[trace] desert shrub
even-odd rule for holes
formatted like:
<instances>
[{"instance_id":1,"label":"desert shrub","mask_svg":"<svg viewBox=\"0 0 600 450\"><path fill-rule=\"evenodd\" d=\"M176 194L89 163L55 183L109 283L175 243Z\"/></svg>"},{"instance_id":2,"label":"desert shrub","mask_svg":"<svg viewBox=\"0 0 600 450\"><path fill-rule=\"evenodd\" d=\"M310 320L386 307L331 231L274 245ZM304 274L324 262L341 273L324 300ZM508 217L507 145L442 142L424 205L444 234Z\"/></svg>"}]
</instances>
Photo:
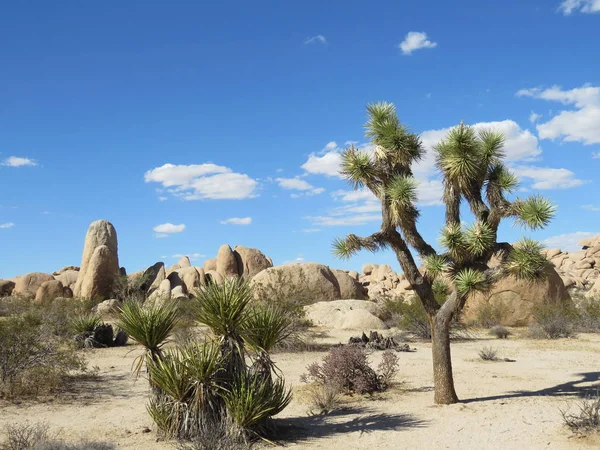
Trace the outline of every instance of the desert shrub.
<instances>
[{"instance_id":1,"label":"desert shrub","mask_svg":"<svg viewBox=\"0 0 600 450\"><path fill-rule=\"evenodd\" d=\"M330 384L314 383L309 385L307 390L310 402L309 413L312 414L324 415L338 408L340 400L341 392L338 386L334 386Z\"/></svg>"},{"instance_id":2,"label":"desert shrub","mask_svg":"<svg viewBox=\"0 0 600 450\"><path fill-rule=\"evenodd\" d=\"M507 339L510 334L510 332L506 327L499 325L495 325L497 326L493 326L490 330L490 334L494 336L499 339Z\"/></svg>"},{"instance_id":3,"label":"desert shrub","mask_svg":"<svg viewBox=\"0 0 600 450\"><path fill-rule=\"evenodd\" d=\"M111 450L116 447L110 443L85 441L80 443L67 443L55 437L50 436L47 425L43 423L37 423L31 424L27 423L19 425L8 425L5 430L6 437L4 442L0 442L0 450Z\"/></svg>"},{"instance_id":4,"label":"desert shrub","mask_svg":"<svg viewBox=\"0 0 600 450\"><path fill-rule=\"evenodd\" d=\"M384 366L380 365L379 370L383 368L384 372L377 373L370 365L365 350L357 346L348 345L334 347L323 359L322 364L314 363L307 367L307 374L302 375L302 382L313 382L336 389L345 394L368 394L385 390L389 382L397 370L397 361L393 361L391 357L383 361Z\"/></svg>"},{"instance_id":5,"label":"desert shrub","mask_svg":"<svg viewBox=\"0 0 600 450\"><path fill-rule=\"evenodd\" d=\"M55 391L59 389L62 379L74 371L84 371L86 367L85 360L77 353L73 344L50 333L45 329L44 324L38 317L25 316L6 318L0 321L0 395L10 399L25 396L34 396Z\"/></svg>"},{"instance_id":6,"label":"desert shrub","mask_svg":"<svg viewBox=\"0 0 600 450\"><path fill-rule=\"evenodd\" d=\"M139 274L141 275L131 277L126 275L120 275L115 278L112 289L111 298L112 298L122 301L136 301L143 303L147 298L147 292L150 286L150 274Z\"/></svg>"},{"instance_id":7,"label":"desert shrub","mask_svg":"<svg viewBox=\"0 0 600 450\"><path fill-rule=\"evenodd\" d=\"M531 337L541 339L554 339L575 337L579 318L577 311L572 307L564 305L538 305L533 312L533 322L530 326L530 333Z\"/></svg>"},{"instance_id":8,"label":"desert shrub","mask_svg":"<svg viewBox=\"0 0 600 450\"><path fill-rule=\"evenodd\" d=\"M491 347L484 347L480 349L478 353L480 358L485 361L494 361L498 360L497 351L497 350Z\"/></svg>"},{"instance_id":9,"label":"desert shrub","mask_svg":"<svg viewBox=\"0 0 600 450\"><path fill-rule=\"evenodd\" d=\"M385 389L390 385L397 373L399 368L399 363L398 358L394 352L389 350L382 353L382 360L378 366L378 372L382 388Z\"/></svg>"},{"instance_id":10,"label":"desert shrub","mask_svg":"<svg viewBox=\"0 0 600 450\"><path fill-rule=\"evenodd\" d=\"M600 391L595 395L580 401L577 405L578 409L578 413L569 413L566 411L560 410L565 424L574 431L585 433L589 432L600 431Z\"/></svg>"},{"instance_id":11,"label":"desert shrub","mask_svg":"<svg viewBox=\"0 0 600 450\"><path fill-rule=\"evenodd\" d=\"M500 324L501 320L506 314L506 306L502 303L487 303L480 307L477 313L476 318L472 325L484 328L490 328Z\"/></svg>"},{"instance_id":12,"label":"desert shrub","mask_svg":"<svg viewBox=\"0 0 600 450\"><path fill-rule=\"evenodd\" d=\"M579 316L578 329L583 332L600 332L600 297L585 297L580 295L572 297Z\"/></svg>"},{"instance_id":13,"label":"desert shrub","mask_svg":"<svg viewBox=\"0 0 600 450\"><path fill-rule=\"evenodd\" d=\"M87 313L85 314L77 315L71 319L70 325L74 332L78 334L89 333L93 332L96 327L102 324L102 320L96 315L92 313Z\"/></svg>"}]
</instances>

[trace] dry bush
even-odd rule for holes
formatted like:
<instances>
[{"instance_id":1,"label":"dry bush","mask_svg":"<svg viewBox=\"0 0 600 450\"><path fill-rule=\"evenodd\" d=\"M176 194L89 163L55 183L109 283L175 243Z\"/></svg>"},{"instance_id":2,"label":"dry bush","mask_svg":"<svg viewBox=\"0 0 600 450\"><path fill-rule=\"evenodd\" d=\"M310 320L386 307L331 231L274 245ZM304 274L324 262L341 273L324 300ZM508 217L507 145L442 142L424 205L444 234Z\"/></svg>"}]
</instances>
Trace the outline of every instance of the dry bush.
<instances>
[{"instance_id":1,"label":"dry bush","mask_svg":"<svg viewBox=\"0 0 600 450\"><path fill-rule=\"evenodd\" d=\"M509 330L503 326L501 325L495 325L497 326L493 326L490 330L490 334L494 336L499 339L507 339L510 334L511 334Z\"/></svg>"},{"instance_id":2,"label":"dry bush","mask_svg":"<svg viewBox=\"0 0 600 450\"><path fill-rule=\"evenodd\" d=\"M336 389L345 394L369 394L386 390L389 383L397 371L398 364L396 355L389 351L384 354L384 359L378 368L379 374L370 366L366 352L363 348L351 345L334 347L323 359L322 364L314 363L307 367L307 373L302 376L302 382L313 382Z\"/></svg>"},{"instance_id":3,"label":"dry bush","mask_svg":"<svg viewBox=\"0 0 600 450\"><path fill-rule=\"evenodd\" d=\"M476 320L471 324L483 328L490 328L500 324L502 318L506 315L506 311L507 307L503 303L491 304L487 303L481 307L477 313Z\"/></svg>"},{"instance_id":4,"label":"dry bush","mask_svg":"<svg viewBox=\"0 0 600 450\"><path fill-rule=\"evenodd\" d=\"M318 383L314 383L308 386L308 393L310 401L310 406L309 410L310 414L325 415L338 408L340 400L341 392L340 388L337 386L329 384Z\"/></svg>"},{"instance_id":5,"label":"dry bush","mask_svg":"<svg viewBox=\"0 0 600 450\"><path fill-rule=\"evenodd\" d=\"M0 443L0 450L111 450L116 447L110 443L85 441L80 443L67 443L55 437L50 436L47 425L43 423L39 423L29 424L22 424L8 425L5 430L6 437L4 441Z\"/></svg>"},{"instance_id":6,"label":"dry bush","mask_svg":"<svg viewBox=\"0 0 600 450\"><path fill-rule=\"evenodd\" d=\"M575 414L560 410L564 423L575 432L584 433L594 432L600 431L600 390L596 395L583 400L577 404L579 411Z\"/></svg>"},{"instance_id":7,"label":"dry bush","mask_svg":"<svg viewBox=\"0 0 600 450\"><path fill-rule=\"evenodd\" d=\"M600 296L592 297L586 297L579 295L577 296L573 296L573 301L577 310L579 317L578 329L582 332L600 332Z\"/></svg>"},{"instance_id":8,"label":"dry bush","mask_svg":"<svg viewBox=\"0 0 600 450\"><path fill-rule=\"evenodd\" d=\"M18 317L13 316L0 320L0 387L0 396L10 399L19 398L25 396L35 396L57 391L61 386L63 379L74 371L85 371L86 367L85 361L77 352L72 342L68 342L58 336L49 333L44 324L39 318L30 316Z\"/></svg>"},{"instance_id":9,"label":"dry bush","mask_svg":"<svg viewBox=\"0 0 600 450\"><path fill-rule=\"evenodd\" d=\"M538 339L548 339L569 338L576 337L576 331L579 321L579 313L572 307L564 305L538 305L533 312L533 317L534 321L530 326L530 337Z\"/></svg>"},{"instance_id":10,"label":"dry bush","mask_svg":"<svg viewBox=\"0 0 600 450\"><path fill-rule=\"evenodd\" d=\"M480 349L478 353L480 358L485 361L497 361L498 359L497 352L498 354L497 350L491 347L482 347L484 348Z\"/></svg>"}]
</instances>

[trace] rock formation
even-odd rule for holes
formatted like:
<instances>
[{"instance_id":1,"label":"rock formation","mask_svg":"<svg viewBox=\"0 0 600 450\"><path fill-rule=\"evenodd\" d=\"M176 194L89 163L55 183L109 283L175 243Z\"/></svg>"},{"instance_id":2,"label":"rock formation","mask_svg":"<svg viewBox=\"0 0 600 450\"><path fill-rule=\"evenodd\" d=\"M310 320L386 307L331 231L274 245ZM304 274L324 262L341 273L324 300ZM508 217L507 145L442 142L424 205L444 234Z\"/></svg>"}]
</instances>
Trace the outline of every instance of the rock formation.
<instances>
[{"instance_id":1,"label":"rock formation","mask_svg":"<svg viewBox=\"0 0 600 450\"><path fill-rule=\"evenodd\" d=\"M92 223L89 227L86 236L80 270L73 291L75 297L86 298L91 298L95 297L108 298L111 294L114 280L119 274L118 252L117 235L114 226L106 220L100 220Z\"/></svg>"},{"instance_id":2,"label":"rock formation","mask_svg":"<svg viewBox=\"0 0 600 450\"><path fill-rule=\"evenodd\" d=\"M54 280L54 276L44 273L34 272L18 277L11 295L21 295L25 297L31 298L35 297L37 292L41 285L45 282Z\"/></svg>"}]
</instances>

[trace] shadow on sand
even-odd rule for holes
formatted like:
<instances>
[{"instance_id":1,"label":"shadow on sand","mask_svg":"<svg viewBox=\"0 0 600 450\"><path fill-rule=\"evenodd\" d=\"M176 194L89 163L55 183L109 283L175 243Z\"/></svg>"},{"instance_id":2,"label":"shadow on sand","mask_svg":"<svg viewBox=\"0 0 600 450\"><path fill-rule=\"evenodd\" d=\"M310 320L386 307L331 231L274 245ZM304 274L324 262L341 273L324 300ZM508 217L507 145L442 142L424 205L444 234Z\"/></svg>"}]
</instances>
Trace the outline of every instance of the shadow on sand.
<instances>
[{"instance_id":1,"label":"shadow on sand","mask_svg":"<svg viewBox=\"0 0 600 450\"><path fill-rule=\"evenodd\" d=\"M278 431L279 442L283 444L288 443L296 443L312 439L338 435L343 435L356 432L363 433L368 433L376 431L399 431L412 428L421 428L427 425L427 422L416 418L408 414L390 414L372 413L368 408L350 407L332 412L326 415L321 415L285 418L276 420Z\"/></svg>"},{"instance_id":2,"label":"shadow on sand","mask_svg":"<svg viewBox=\"0 0 600 450\"><path fill-rule=\"evenodd\" d=\"M493 396L461 400L461 403L471 403L498 400L515 398L545 396L562 397L573 396L583 398L595 395L600 391L600 371L575 374L580 379L535 391L517 391L510 393Z\"/></svg>"}]
</instances>

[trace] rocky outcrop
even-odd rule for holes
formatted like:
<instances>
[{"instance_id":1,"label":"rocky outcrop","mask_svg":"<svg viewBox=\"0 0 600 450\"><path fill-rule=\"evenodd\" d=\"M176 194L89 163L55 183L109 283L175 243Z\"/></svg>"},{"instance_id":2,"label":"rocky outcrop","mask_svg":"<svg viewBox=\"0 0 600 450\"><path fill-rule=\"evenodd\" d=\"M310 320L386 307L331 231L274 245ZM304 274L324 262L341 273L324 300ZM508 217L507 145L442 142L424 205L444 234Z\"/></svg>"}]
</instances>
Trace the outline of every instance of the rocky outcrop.
<instances>
[{"instance_id":1,"label":"rocky outcrop","mask_svg":"<svg viewBox=\"0 0 600 450\"><path fill-rule=\"evenodd\" d=\"M30 298L35 298L37 292L41 285L45 282L54 280L54 276L44 273L34 272L18 277L16 280L12 295L19 295Z\"/></svg>"},{"instance_id":2,"label":"rocky outcrop","mask_svg":"<svg viewBox=\"0 0 600 450\"><path fill-rule=\"evenodd\" d=\"M0 297L8 296L12 295L15 286L15 282L10 280L0 280Z\"/></svg>"},{"instance_id":3,"label":"rocky outcrop","mask_svg":"<svg viewBox=\"0 0 600 450\"><path fill-rule=\"evenodd\" d=\"M238 266L238 261L230 246L226 244L220 247L217 254L216 263L216 271L224 278L229 278L236 277L240 275L240 270Z\"/></svg>"},{"instance_id":4,"label":"rocky outcrop","mask_svg":"<svg viewBox=\"0 0 600 450\"><path fill-rule=\"evenodd\" d=\"M341 270L331 269L336 279L339 286L341 299L354 299L365 300L368 298L367 293L364 287L359 283L357 279L352 278L347 272Z\"/></svg>"},{"instance_id":5,"label":"rocky outcrop","mask_svg":"<svg viewBox=\"0 0 600 450\"><path fill-rule=\"evenodd\" d=\"M36 293L35 300L36 303L42 303L46 301L53 300L59 297L65 297L65 290L63 285L61 281L57 280L51 280L42 283L38 289Z\"/></svg>"},{"instance_id":6,"label":"rocky outcrop","mask_svg":"<svg viewBox=\"0 0 600 450\"><path fill-rule=\"evenodd\" d=\"M487 307L499 314L501 325L510 326L524 326L531 322L535 308L539 305L557 305L571 303L571 298L564 284L554 268L550 267L546 271L545 277L535 282L520 280L510 276L498 281L487 293L476 293L467 300L462 316L465 323L476 322L482 310Z\"/></svg>"},{"instance_id":7,"label":"rocky outcrop","mask_svg":"<svg viewBox=\"0 0 600 450\"><path fill-rule=\"evenodd\" d=\"M163 262L158 262L143 271L142 275L144 282L141 288L144 291L150 293L158 288L161 282L166 279L166 274L165 267Z\"/></svg>"},{"instance_id":8,"label":"rocky outcrop","mask_svg":"<svg viewBox=\"0 0 600 450\"><path fill-rule=\"evenodd\" d=\"M216 271L217 269L217 262L216 258L214 259L209 259L205 260L203 267L204 271L207 273L211 271Z\"/></svg>"},{"instance_id":9,"label":"rocky outcrop","mask_svg":"<svg viewBox=\"0 0 600 450\"><path fill-rule=\"evenodd\" d=\"M76 284L79 273L78 270L71 269L67 269L62 271L56 275L55 274L55 279L60 281L65 287L70 287L72 290Z\"/></svg>"},{"instance_id":10,"label":"rocky outcrop","mask_svg":"<svg viewBox=\"0 0 600 450\"><path fill-rule=\"evenodd\" d=\"M292 264L273 267L262 271L252 279L256 297L273 299L290 300L306 304L327 300L340 300L340 288L337 280L330 268L324 265L313 263L304 263L302 264Z\"/></svg>"},{"instance_id":11,"label":"rocky outcrop","mask_svg":"<svg viewBox=\"0 0 600 450\"><path fill-rule=\"evenodd\" d=\"M109 299L100 303L91 309L100 316L105 318L113 316L117 313L121 305L120 301L116 299Z\"/></svg>"},{"instance_id":12,"label":"rocky outcrop","mask_svg":"<svg viewBox=\"0 0 600 450\"><path fill-rule=\"evenodd\" d=\"M180 268L189 267L192 265L188 256L182 256L179 260L177 264L179 267Z\"/></svg>"},{"instance_id":13,"label":"rocky outcrop","mask_svg":"<svg viewBox=\"0 0 600 450\"><path fill-rule=\"evenodd\" d=\"M165 279L160 283L158 288L149 295L148 300L150 304L157 302L169 300L171 297L171 283L169 279Z\"/></svg>"},{"instance_id":14,"label":"rocky outcrop","mask_svg":"<svg viewBox=\"0 0 600 450\"><path fill-rule=\"evenodd\" d=\"M198 289L201 285L201 276L195 267L183 267L176 271L177 274L185 287L184 292L187 293L192 293Z\"/></svg>"},{"instance_id":15,"label":"rocky outcrop","mask_svg":"<svg viewBox=\"0 0 600 450\"><path fill-rule=\"evenodd\" d=\"M583 250L573 252L563 251L557 248L545 250L544 254L554 267L568 289L587 290L591 291L593 286L600 277L600 236L585 239L579 242Z\"/></svg>"},{"instance_id":16,"label":"rocky outcrop","mask_svg":"<svg viewBox=\"0 0 600 450\"><path fill-rule=\"evenodd\" d=\"M263 270L273 267L272 261L259 250L237 245L234 250L234 254L238 263L239 275L246 279L250 280L256 275Z\"/></svg>"},{"instance_id":17,"label":"rocky outcrop","mask_svg":"<svg viewBox=\"0 0 600 450\"><path fill-rule=\"evenodd\" d=\"M320 302L303 307L307 317L314 325L334 329L350 329L366 331L388 329L385 323L390 317L389 312L375 302L360 300L336 300L338 301Z\"/></svg>"},{"instance_id":18,"label":"rocky outcrop","mask_svg":"<svg viewBox=\"0 0 600 450\"><path fill-rule=\"evenodd\" d=\"M96 248L87 264L86 271L81 284L77 296L81 298L96 298L105 299L111 297L115 279L118 273L118 262L116 255L112 249L105 245L101 245ZM78 280L82 277L80 272ZM77 283L75 287L77 290Z\"/></svg>"},{"instance_id":19,"label":"rocky outcrop","mask_svg":"<svg viewBox=\"0 0 600 450\"><path fill-rule=\"evenodd\" d=\"M118 251L117 236L114 226L109 222L105 220L100 220L92 223L89 227L86 235L80 270L77 281L73 289L75 297L88 298L98 297L105 298L110 296L115 278L119 275Z\"/></svg>"}]
</instances>

